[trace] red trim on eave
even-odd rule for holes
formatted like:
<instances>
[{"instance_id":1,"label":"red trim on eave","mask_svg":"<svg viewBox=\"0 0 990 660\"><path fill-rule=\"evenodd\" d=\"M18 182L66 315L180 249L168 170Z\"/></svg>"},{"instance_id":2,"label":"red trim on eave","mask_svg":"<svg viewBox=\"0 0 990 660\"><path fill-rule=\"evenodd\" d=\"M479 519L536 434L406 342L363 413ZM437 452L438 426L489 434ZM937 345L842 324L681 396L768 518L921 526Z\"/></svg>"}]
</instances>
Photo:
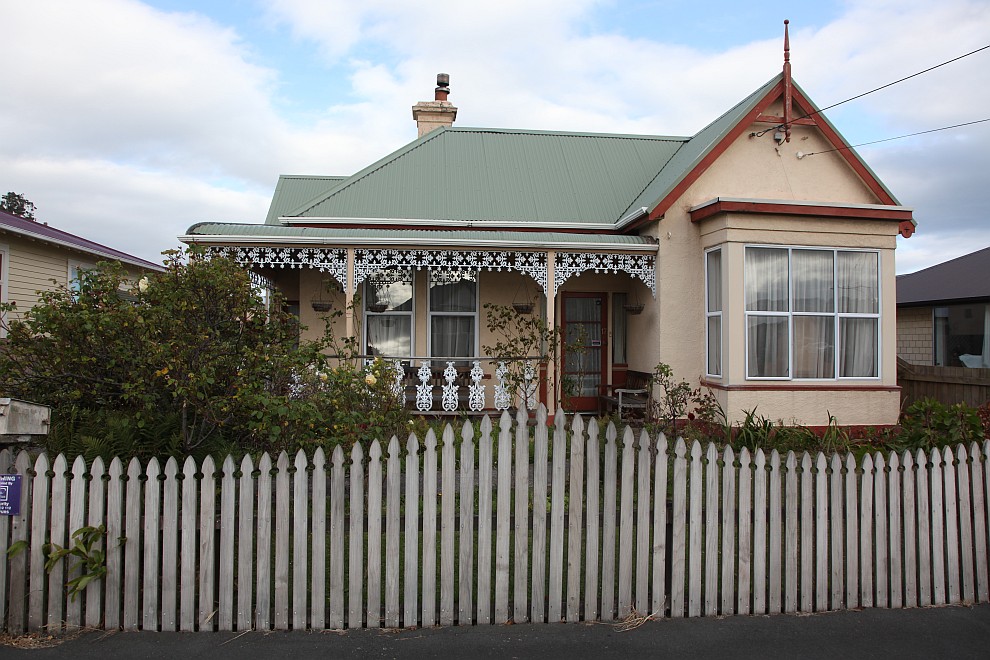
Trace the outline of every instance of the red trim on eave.
<instances>
[{"instance_id":1,"label":"red trim on eave","mask_svg":"<svg viewBox=\"0 0 990 660\"><path fill-rule=\"evenodd\" d=\"M656 206L646 217L628 226L625 231L635 229L647 223L659 220L672 205L745 130L763 116L763 111L783 94L783 80L770 90L737 124ZM826 138L853 169L865 184L880 200L882 204L897 205L896 201L886 191L876 178L854 154L848 146L823 118L815 122ZM814 107L795 86L792 90L793 99L806 108ZM816 116L821 113L815 113L811 116Z\"/></svg>"},{"instance_id":2,"label":"red trim on eave","mask_svg":"<svg viewBox=\"0 0 990 660\"><path fill-rule=\"evenodd\" d=\"M884 188L879 181L831 126L822 117L823 121L818 122L819 128L827 139L831 142L837 153L846 160L868 188L880 199L881 203L891 205L898 204ZM799 100L804 107L813 107L806 98L795 88L793 92L795 98Z\"/></svg>"},{"instance_id":3,"label":"red trim on eave","mask_svg":"<svg viewBox=\"0 0 990 660\"><path fill-rule=\"evenodd\" d=\"M673 204L708 168L732 143L738 137L783 93L783 83L781 82L774 86L754 108L742 118L732 130L704 156L701 160L657 205L646 217L626 229L633 229L646 223L658 220Z\"/></svg>"},{"instance_id":4,"label":"red trim on eave","mask_svg":"<svg viewBox=\"0 0 990 660\"><path fill-rule=\"evenodd\" d=\"M777 215L825 217L850 219L892 220L912 224L912 211L898 208L880 209L830 206L765 202L750 202L734 200L719 200L713 203L691 211L690 215L692 222L697 222L721 213L755 213Z\"/></svg>"}]
</instances>

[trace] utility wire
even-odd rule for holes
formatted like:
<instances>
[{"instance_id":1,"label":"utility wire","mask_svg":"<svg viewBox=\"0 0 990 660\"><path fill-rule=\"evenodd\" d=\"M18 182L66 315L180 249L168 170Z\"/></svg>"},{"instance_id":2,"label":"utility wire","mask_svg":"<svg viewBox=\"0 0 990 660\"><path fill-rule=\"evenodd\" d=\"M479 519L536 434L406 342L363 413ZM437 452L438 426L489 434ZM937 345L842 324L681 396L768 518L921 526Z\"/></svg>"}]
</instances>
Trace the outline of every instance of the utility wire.
<instances>
[{"instance_id":1,"label":"utility wire","mask_svg":"<svg viewBox=\"0 0 990 660\"><path fill-rule=\"evenodd\" d=\"M977 53L990 48L990 44L982 47L936 65L881 86L811 112L796 118L793 121L807 118L824 111L884 89L918 76ZM778 129L781 125L777 125L756 133L755 137L761 137L769 131Z\"/></svg>"},{"instance_id":2,"label":"utility wire","mask_svg":"<svg viewBox=\"0 0 990 660\"><path fill-rule=\"evenodd\" d=\"M890 141L915 136L966 126L977 124L990 121L990 117L984 119L938 128L913 133L904 135L847 146L830 149L817 152L804 153L801 157L827 153L847 149Z\"/></svg>"}]
</instances>

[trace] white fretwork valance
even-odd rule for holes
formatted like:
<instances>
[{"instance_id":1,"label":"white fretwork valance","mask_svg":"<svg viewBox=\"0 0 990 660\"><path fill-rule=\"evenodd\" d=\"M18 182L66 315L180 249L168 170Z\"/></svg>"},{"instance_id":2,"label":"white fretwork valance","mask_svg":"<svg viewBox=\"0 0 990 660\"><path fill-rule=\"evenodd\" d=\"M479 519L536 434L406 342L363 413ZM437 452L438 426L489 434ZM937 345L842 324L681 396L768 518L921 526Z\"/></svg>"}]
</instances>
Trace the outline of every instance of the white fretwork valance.
<instances>
[{"instance_id":1,"label":"white fretwork valance","mask_svg":"<svg viewBox=\"0 0 990 660\"><path fill-rule=\"evenodd\" d=\"M554 295L571 276L578 276L584 272L591 271L598 273L625 273L642 281L650 290L654 298L656 297L656 285L655 254L621 254L557 252L554 264Z\"/></svg>"},{"instance_id":2,"label":"white fretwork valance","mask_svg":"<svg viewBox=\"0 0 990 660\"><path fill-rule=\"evenodd\" d=\"M311 268L331 274L346 290L347 284L347 262L346 249L340 248L271 247L263 246L225 246L209 248L210 253L233 258L238 263L245 265L266 266L276 268Z\"/></svg>"},{"instance_id":3,"label":"white fretwork valance","mask_svg":"<svg viewBox=\"0 0 990 660\"><path fill-rule=\"evenodd\" d=\"M354 283L355 287L371 275L389 268L399 268L420 270L425 269L442 272L461 271L515 271L528 275L540 286L544 294L548 294L547 259L544 252L451 251L431 250L367 249L356 249L354 257Z\"/></svg>"}]
</instances>

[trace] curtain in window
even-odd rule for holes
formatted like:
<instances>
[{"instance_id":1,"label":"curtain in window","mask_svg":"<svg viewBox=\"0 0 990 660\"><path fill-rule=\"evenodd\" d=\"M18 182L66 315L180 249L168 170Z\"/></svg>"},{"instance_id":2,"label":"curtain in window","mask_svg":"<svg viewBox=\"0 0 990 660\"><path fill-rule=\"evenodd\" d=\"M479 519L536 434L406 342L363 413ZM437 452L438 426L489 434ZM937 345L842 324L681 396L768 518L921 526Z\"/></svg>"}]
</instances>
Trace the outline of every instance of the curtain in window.
<instances>
[{"instance_id":1,"label":"curtain in window","mask_svg":"<svg viewBox=\"0 0 990 660\"><path fill-rule=\"evenodd\" d=\"M835 353L834 334L834 316L795 316L793 320L794 342L793 354L794 364L794 377L808 379L835 377L834 358Z\"/></svg>"},{"instance_id":2,"label":"curtain in window","mask_svg":"<svg viewBox=\"0 0 990 660\"><path fill-rule=\"evenodd\" d=\"M430 307L432 312L474 313L477 308L476 298L477 288L477 282L473 273L466 273L456 279L443 278L450 281L436 281L431 274Z\"/></svg>"},{"instance_id":3,"label":"curtain in window","mask_svg":"<svg viewBox=\"0 0 990 660\"><path fill-rule=\"evenodd\" d=\"M788 311L788 253L787 249L767 248L746 248L745 281L746 305L747 311L765 311L784 312Z\"/></svg>"},{"instance_id":4,"label":"curtain in window","mask_svg":"<svg viewBox=\"0 0 990 660\"><path fill-rule=\"evenodd\" d=\"M477 298L477 274L472 272L450 272L432 271L430 277L430 332L431 356L442 357L475 357L475 349Z\"/></svg>"},{"instance_id":5,"label":"curtain in window","mask_svg":"<svg viewBox=\"0 0 990 660\"><path fill-rule=\"evenodd\" d=\"M873 314L878 313L878 254L870 252L838 252L839 313L860 313Z\"/></svg>"},{"instance_id":6,"label":"curtain in window","mask_svg":"<svg viewBox=\"0 0 990 660\"><path fill-rule=\"evenodd\" d=\"M431 319L431 355L438 357L474 357L475 353L474 329L475 320L474 316L448 316L434 315Z\"/></svg>"},{"instance_id":7,"label":"curtain in window","mask_svg":"<svg viewBox=\"0 0 990 660\"><path fill-rule=\"evenodd\" d=\"M841 314L876 314L879 310L878 254L869 252L839 252L837 262L839 310ZM878 373L878 318L840 318L840 377L876 377Z\"/></svg>"},{"instance_id":8,"label":"curtain in window","mask_svg":"<svg viewBox=\"0 0 990 660\"><path fill-rule=\"evenodd\" d=\"M834 363L834 318L831 314L834 310L834 252L819 250L793 250L792 256L793 300L792 311L796 313L819 312L830 316L795 316L793 322L793 354L795 378L835 378Z\"/></svg>"},{"instance_id":9,"label":"curtain in window","mask_svg":"<svg viewBox=\"0 0 990 660\"><path fill-rule=\"evenodd\" d=\"M788 318L779 316L762 316L752 315L747 318L748 330L748 376L758 378L785 378L789 376L788 351Z\"/></svg>"},{"instance_id":10,"label":"curtain in window","mask_svg":"<svg viewBox=\"0 0 990 660\"><path fill-rule=\"evenodd\" d=\"M707 323L708 329L707 335L708 365L708 373L715 376L721 375L721 317L717 316L710 316Z\"/></svg>"},{"instance_id":11,"label":"curtain in window","mask_svg":"<svg viewBox=\"0 0 990 660\"><path fill-rule=\"evenodd\" d=\"M707 372L712 375L721 375L721 316L717 313L722 311L722 284L721 253L719 249L707 253L706 259L707 323Z\"/></svg>"},{"instance_id":12,"label":"curtain in window","mask_svg":"<svg viewBox=\"0 0 990 660\"><path fill-rule=\"evenodd\" d=\"M787 249L767 248L747 248L745 266L746 311L761 311L788 312L788 253ZM750 377L789 377L789 323L787 317L775 316L749 315L747 320L748 340L748 373Z\"/></svg>"},{"instance_id":13,"label":"curtain in window","mask_svg":"<svg viewBox=\"0 0 990 660\"><path fill-rule=\"evenodd\" d=\"M613 363L618 364L623 364L627 363L627 356L626 352L627 340L627 312L624 307L627 301L627 293L615 293L613 296L613 326L612 339Z\"/></svg>"},{"instance_id":14,"label":"curtain in window","mask_svg":"<svg viewBox=\"0 0 990 660\"><path fill-rule=\"evenodd\" d=\"M840 318L840 377L877 377L878 373L877 365L878 347L878 320L874 318Z\"/></svg>"},{"instance_id":15,"label":"curtain in window","mask_svg":"<svg viewBox=\"0 0 990 660\"><path fill-rule=\"evenodd\" d=\"M407 315L369 314L366 319L367 331L367 354L395 357L407 357L412 355L411 338L411 317Z\"/></svg>"}]
</instances>

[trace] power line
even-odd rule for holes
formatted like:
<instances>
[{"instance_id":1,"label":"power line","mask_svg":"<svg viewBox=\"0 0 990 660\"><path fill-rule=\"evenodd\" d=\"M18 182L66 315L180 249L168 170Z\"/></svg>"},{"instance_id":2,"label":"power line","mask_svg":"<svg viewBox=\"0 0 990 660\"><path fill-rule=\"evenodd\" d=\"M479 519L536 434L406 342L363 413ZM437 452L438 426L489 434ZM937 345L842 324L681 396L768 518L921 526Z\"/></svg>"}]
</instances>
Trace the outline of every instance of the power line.
<instances>
[{"instance_id":1,"label":"power line","mask_svg":"<svg viewBox=\"0 0 990 660\"><path fill-rule=\"evenodd\" d=\"M791 121L796 121L807 118L824 111L838 106L892 86L962 59L987 49L990 49L990 44L984 46L959 56L902 78L854 96L811 112L796 118ZM768 132L778 128L782 125L777 125L755 133L755 137L761 137Z\"/></svg>"},{"instance_id":2,"label":"power line","mask_svg":"<svg viewBox=\"0 0 990 660\"><path fill-rule=\"evenodd\" d=\"M915 136L977 124L990 121L990 117L985 119L977 120L949 126L922 131L904 135L882 139L854 145L840 147L817 152L813 152L801 154L800 157L822 154L831 152L890 141Z\"/></svg>"}]
</instances>

